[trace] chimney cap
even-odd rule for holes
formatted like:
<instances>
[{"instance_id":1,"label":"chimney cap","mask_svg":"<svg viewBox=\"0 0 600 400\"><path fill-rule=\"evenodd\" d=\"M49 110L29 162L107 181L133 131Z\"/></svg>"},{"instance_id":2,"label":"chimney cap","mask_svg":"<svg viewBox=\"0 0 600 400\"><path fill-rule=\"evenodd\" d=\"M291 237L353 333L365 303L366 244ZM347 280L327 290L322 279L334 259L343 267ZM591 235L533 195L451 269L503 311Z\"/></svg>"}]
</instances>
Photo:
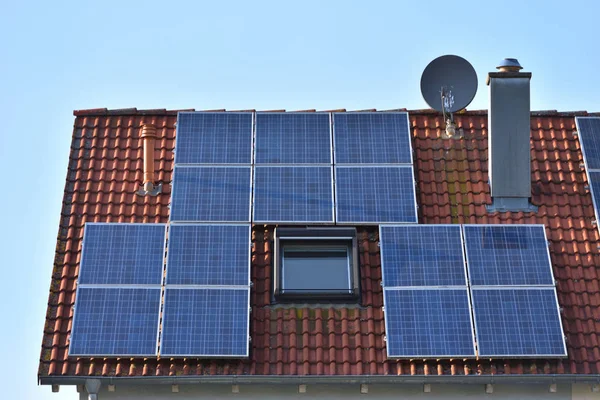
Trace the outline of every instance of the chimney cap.
<instances>
[{"instance_id":1,"label":"chimney cap","mask_svg":"<svg viewBox=\"0 0 600 400\"><path fill-rule=\"evenodd\" d=\"M501 61L499 65L496 68L502 72L517 72L524 68L520 65L519 61L515 58L505 58L505 59Z\"/></svg>"}]
</instances>

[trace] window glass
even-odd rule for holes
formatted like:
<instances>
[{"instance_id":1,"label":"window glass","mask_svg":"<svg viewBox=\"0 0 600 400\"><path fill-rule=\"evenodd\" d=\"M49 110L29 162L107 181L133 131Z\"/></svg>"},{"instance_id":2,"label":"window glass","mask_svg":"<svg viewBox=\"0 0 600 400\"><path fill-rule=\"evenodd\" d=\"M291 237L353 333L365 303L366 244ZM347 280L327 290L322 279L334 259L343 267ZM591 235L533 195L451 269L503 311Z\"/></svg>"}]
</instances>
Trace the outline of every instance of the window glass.
<instances>
[{"instance_id":1,"label":"window glass","mask_svg":"<svg viewBox=\"0 0 600 400\"><path fill-rule=\"evenodd\" d=\"M349 252L348 246L325 247L291 246L285 246L283 251L282 288L284 293L296 292L300 293L308 291L313 292L343 292L347 293L351 291L350 275Z\"/></svg>"}]
</instances>

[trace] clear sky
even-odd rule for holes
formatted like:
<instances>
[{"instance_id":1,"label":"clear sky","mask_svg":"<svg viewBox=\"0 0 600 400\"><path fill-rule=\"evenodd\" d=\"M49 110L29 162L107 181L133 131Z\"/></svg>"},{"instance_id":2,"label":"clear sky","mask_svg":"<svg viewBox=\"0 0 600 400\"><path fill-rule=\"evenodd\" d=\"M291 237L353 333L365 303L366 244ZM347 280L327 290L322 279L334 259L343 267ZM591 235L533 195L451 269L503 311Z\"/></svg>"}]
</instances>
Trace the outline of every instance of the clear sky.
<instances>
[{"instance_id":1,"label":"clear sky","mask_svg":"<svg viewBox=\"0 0 600 400\"><path fill-rule=\"evenodd\" d=\"M532 71L532 110L600 111L600 34L597 17L600 11L597 1L412 1L281 1L133 2L108 0L99 2L50 2L4 1L0 7L0 162L4 177L0 199L4 222L0 235L2 247L3 321L1 332L0 379L7 399L75 399L74 389L63 387L59 394L52 394L49 387L36 387L36 376L68 158L75 109L106 108L289 109L428 108L419 93L420 74L429 61L443 54L457 54L469 60L477 71L480 89L469 109L487 109L488 91L484 78L505 57L518 58L526 71Z\"/></svg>"}]
</instances>

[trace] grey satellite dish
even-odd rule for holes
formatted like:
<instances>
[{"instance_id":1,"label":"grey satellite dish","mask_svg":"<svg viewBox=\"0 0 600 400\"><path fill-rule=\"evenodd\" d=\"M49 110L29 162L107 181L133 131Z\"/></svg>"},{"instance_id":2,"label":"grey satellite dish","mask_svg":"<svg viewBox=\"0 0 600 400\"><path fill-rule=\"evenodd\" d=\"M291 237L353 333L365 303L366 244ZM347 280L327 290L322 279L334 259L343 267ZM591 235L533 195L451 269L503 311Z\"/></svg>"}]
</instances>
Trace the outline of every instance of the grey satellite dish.
<instances>
[{"instance_id":1,"label":"grey satellite dish","mask_svg":"<svg viewBox=\"0 0 600 400\"><path fill-rule=\"evenodd\" d=\"M453 119L453 113L461 110L467 107L473 99L477 91L477 76L475 71L471 64L463 58L455 55L445 55L435 59L429 63L423 72L421 79L421 91L424 99L430 107L443 113L446 124L446 137L455 137L455 125Z\"/></svg>"},{"instance_id":2,"label":"grey satellite dish","mask_svg":"<svg viewBox=\"0 0 600 400\"><path fill-rule=\"evenodd\" d=\"M424 99L431 108L442 112L453 113L467 107L473 99L477 90L477 76L475 70L469 62L461 57L453 55L446 55L437 58L430 62L423 72L421 79L421 91Z\"/></svg>"}]
</instances>

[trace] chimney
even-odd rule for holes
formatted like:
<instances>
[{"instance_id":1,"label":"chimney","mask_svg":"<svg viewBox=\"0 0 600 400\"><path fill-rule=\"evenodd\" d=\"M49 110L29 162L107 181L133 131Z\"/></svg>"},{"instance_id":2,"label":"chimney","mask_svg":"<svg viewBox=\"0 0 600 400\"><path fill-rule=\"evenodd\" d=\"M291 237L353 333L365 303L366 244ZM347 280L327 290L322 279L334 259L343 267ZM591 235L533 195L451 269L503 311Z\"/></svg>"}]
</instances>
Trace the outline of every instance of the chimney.
<instances>
[{"instance_id":1,"label":"chimney","mask_svg":"<svg viewBox=\"0 0 600 400\"><path fill-rule=\"evenodd\" d=\"M155 150L156 128L154 125L148 124L143 124L141 131L141 137L143 141L143 156L144 178L143 187L139 189L136 193L141 196L156 196L162 192L162 184L154 185L155 179L155 173L154 166L155 162L154 155Z\"/></svg>"},{"instance_id":2,"label":"chimney","mask_svg":"<svg viewBox=\"0 0 600 400\"><path fill-rule=\"evenodd\" d=\"M487 207L489 212L520 211L536 211L537 207L530 205L531 189L530 123L530 81L532 74L528 72L519 72L522 68L517 59L507 58L501 62L497 68L499 72L489 72L487 82L490 87L490 104L488 116L488 155L489 163L488 168L492 200L492 205Z\"/></svg>"}]
</instances>

